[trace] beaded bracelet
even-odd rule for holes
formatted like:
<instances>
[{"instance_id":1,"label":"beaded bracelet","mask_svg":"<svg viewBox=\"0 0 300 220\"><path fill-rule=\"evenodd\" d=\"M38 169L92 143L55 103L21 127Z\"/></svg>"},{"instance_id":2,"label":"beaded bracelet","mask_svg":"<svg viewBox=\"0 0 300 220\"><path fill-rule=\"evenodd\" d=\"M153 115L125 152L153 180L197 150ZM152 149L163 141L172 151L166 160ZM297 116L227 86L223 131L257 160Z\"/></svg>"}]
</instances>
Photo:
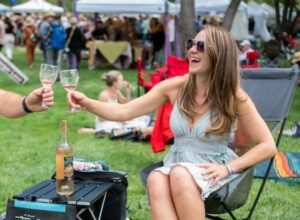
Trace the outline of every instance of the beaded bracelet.
<instances>
[{"instance_id":1,"label":"beaded bracelet","mask_svg":"<svg viewBox=\"0 0 300 220\"><path fill-rule=\"evenodd\" d=\"M30 110L26 104L26 98L28 97L24 97L22 101L22 107L24 111L24 112L28 113L32 113L33 111Z\"/></svg>"},{"instance_id":2,"label":"beaded bracelet","mask_svg":"<svg viewBox=\"0 0 300 220\"><path fill-rule=\"evenodd\" d=\"M228 174L229 176L233 174L234 173L230 165L228 164L224 164L224 165L226 168L228 172Z\"/></svg>"}]
</instances>

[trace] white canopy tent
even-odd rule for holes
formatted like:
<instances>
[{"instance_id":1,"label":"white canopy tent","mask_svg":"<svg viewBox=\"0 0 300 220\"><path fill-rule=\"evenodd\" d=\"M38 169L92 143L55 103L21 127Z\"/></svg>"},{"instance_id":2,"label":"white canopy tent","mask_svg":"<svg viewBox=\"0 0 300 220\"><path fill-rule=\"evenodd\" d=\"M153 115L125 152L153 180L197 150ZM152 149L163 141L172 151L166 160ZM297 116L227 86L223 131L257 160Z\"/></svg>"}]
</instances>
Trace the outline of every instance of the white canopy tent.
<instances>
[{"instance_id":1,"label":"white canopy tent","mask_svg":"<svg viewBox=\"0 0 300 220\"><path fill-rule=\"evenodd\" d=\"M267 24L266 26L268 16L268 12L261 7L258 3L254 2L249 2L248 5L248 14L253 16L253 17L255 21L254 31L254 35L259 36L261 37L264 42L269 41L271 38L271 36L267 28Z\"/></svg>"},{"instance_id":2,"label":"white canopy tent","mask_svg":"<svg viewBox=\"0 0 300 220\"><path fill-rule=\"evenodd\" d=\"M241 1L233 21L233 23L230 31L233 36L235 39L240 41L244 39L248 38L249 34L248 27L247 4L242 1ZM195 9L197 14L202 13L208 12L211 14L215 14L219 13L224 14L228 7L231 1L232 0L217 0L213 1L201 0L195 0Z\"/></svg>"},{"instance_id":3,"label":"white canopy tent","mask_svg":"<svg viewBox=\"0 0 300 220\"><path fill-rule=\"evenodd\" d=\"M64 11L65 10L61 7L54 5L51 4L43 0L29 0L29 1L12 7L11 9L13 12L26 13L43 13L51 11L51 12L58 13L63 13Z\"/></svg>"},{"instance_id":4,"label":"white canopy tent","mask_svg":"<svg viewBox=\"0 0 300 220\"><path fill-rule=\"evenodd\" d=\"M129 14L131 13L136 14L160 14L166 12L166 5L165 0L132 0L128 1L120 0L77 0L75 6L75 12L102 13L113 13L118 14L116 13ZM167 7L168 5L168 12L172 14L177 14L179 11L175 4L168 2Z\"/></svg>"},{"instance_id":5,"label":"white canopy tent","mask_svg":"<svg viewBox=\"0 0 300 220\"><path fill-rule=\"evenodd\" d=\"M275 18L276 14L276 12L274 8L268 4L264 2L260 4L260 7L268 13L268 17Z\"/></svg>"},{"instance_id":6,"label":"white canopy tent","mask_svg":"<svg viewBox=\"0 0 300 220\"><path fill-rule=\"evenodd\" d=\"M221 13L225 13L225 12L229 5L231 1L232 0L216 0L212 1L202 0L195 0L195 7L196 13L210 12L214 11L215 12ZM241 2L239 6L239 10L245 10L246 7L247 9L247 5L243 2Z\"/></svg>"},{"instance_id":7,"label":"white canopy tent","mask_svg":"<svg viewBox=\"0 0 300 220\"><path fill-rule=\"evenodd\" d=\"M0 4L0 12L4 12L9 11L10 8L7 6L3 4Z\"/></svg>"}]
</instances>

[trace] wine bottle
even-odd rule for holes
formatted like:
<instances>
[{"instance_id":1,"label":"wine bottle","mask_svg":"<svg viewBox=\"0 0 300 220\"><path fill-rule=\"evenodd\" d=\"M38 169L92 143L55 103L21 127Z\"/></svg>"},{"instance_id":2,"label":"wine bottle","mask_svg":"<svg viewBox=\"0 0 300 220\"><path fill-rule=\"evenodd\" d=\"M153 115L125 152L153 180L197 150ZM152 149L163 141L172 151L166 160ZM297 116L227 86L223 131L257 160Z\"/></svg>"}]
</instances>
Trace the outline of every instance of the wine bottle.
<instances>
[{"instance_id":1,"label":"wine bottle","mask_svg":"<svg viewBox=\"0 0 300 220\"><path fill-rule=\"evenodd\" d=\"M74 154L72 145L69 144L68 135L67 121L63 120L61 123L61 140L56 149L56 190L59 195L63 196L67 196L71 195L74 191L74 179L73 160L73 156Z\"/></svg>"}]
</instances>

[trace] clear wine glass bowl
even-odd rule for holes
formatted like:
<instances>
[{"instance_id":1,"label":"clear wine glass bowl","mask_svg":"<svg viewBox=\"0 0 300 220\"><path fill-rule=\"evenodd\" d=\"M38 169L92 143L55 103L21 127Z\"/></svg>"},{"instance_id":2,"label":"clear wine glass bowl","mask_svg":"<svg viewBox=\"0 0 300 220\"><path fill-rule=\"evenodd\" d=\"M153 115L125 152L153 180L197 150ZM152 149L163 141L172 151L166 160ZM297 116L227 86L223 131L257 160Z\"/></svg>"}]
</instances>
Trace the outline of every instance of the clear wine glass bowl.
<instances>
[{"instance_id":1,"label":"clear wine glass bowl","mask_svg":"<svg viewBox=\"0 0 300 220\"><path fill-rule=\"evenodd\" d=\"M39 73L39 77L42 85L44 86L42 87L52 87L56 80L59 72L59 67L57 66L46 64L41 64ZM43 102L42 105L45 108L49 108Z\"/></svg>"},{"instance_id":2,"label":"clear wine glass bowl","mask_svg":"<svg viewBox=\"0 0 300 220\"><path fill-rule=\"evenodd\" d=\"M79 74L77 69L66 69L68 70L64 70L60 71L60 80L63 86L67 92L70 92L75 91L75 90L79 83ZM76 109L72 107L71 110L71 112L76 112Z\"/></svg>"}]
</instances>

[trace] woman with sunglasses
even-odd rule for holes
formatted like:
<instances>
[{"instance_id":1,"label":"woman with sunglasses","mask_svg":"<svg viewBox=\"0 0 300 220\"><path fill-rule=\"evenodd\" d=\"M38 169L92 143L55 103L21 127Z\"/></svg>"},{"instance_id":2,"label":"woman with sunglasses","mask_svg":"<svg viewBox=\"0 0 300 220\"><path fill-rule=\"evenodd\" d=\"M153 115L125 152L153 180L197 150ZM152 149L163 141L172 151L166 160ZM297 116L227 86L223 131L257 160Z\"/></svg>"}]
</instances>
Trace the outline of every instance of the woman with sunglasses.
<instances>
[{"instance_id":1,"label":"woman with sunglasses","mask_svg":"<svg viewBox=\"0 0 300 220\"><path fill-rule=\"evenodd\" d=\"M174 105L170 121L174 136L174 143L164 160L164 166L152 171L149 176L147 182L151 212L153 219L198 219L205 219L205 212L204 201L211 192L219 188L247 168L275 155L276 147L271 134L267 126L256 110L254 105L249 96L240 88L239 81L240 68L239 63L239 52L235 41L227 31L216 27L208 27L198 33L193 40L188 40L186 46L189 63L189 73L184 76L172 78L161 82L143 96L125 104L104 103L88 98L84 94L77 92L70 93L68 99L71 106L87 110L109 120L124 121L154 111L169 100ZM245 127L245 131L256 145L240 158L227 146L232 140L237 121Z\"/></svg>"}]
</instances>

